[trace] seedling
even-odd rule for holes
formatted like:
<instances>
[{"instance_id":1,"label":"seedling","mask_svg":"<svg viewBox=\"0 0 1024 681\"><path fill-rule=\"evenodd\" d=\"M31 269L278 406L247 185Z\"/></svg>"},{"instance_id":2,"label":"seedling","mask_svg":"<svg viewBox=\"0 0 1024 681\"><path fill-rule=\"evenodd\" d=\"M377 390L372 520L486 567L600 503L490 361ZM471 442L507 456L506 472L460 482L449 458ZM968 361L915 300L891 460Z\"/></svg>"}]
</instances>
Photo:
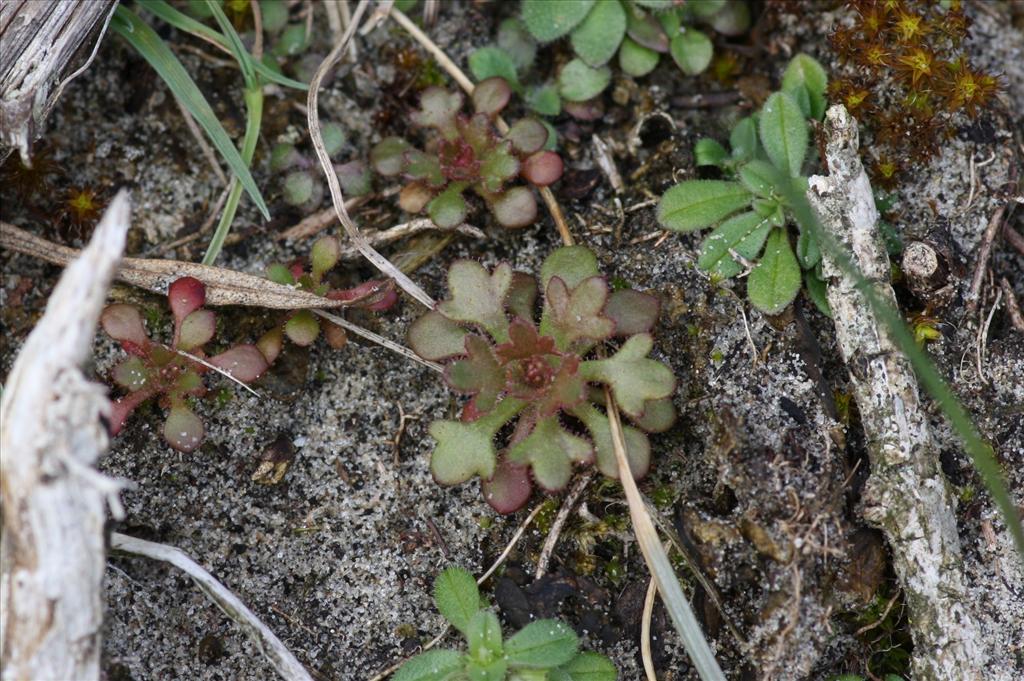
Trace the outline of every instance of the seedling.
<instances>
[{"instance_id":1,"label":"seedling","mask_svg":"<svg viewBox=\"0 0 1024 681\"><path fill-rule=\"evenodd\" d=\"M526 30L537 42L546 43L568 36L576 57L561 69L558 79L558 95L568 102L584 102L599 95L611 82L610 60L617 55L620 68L631 76L645 76L656 67L662 54L670 54L678 67L688 75L699 74L707 68L713 58L713 45L707 34L689 25L701 20L722 34L737 35L747 30L750 23L749 7L741 0L703 0L699 2L680 2L670 0L522 0L521 14ZM521 62L521 55L512 49L506 49L507 54Z\"/></svg>"},{"instance_id":2,"label":"seedling","mask_svg":"<svg viewBox=\"0 0 1024 681\"><path fill-rule=\"evenodd\" d=\"M445 362L444 380L452 389L470 396L459 421L437 420L429 428L436 442L430 468L437 483L454 486L479 475L486 501L501 514L521 509L530 496L533 482L549 493L564 488L571 476L574 464L594 463L607 477L619 477L602 388L608 385L619 407L635 425L624 428L632 475L640 478L649 470L649 443L645 432L664 432L674 423L675 411L670 398L676 381L668 366L647 357L653 346L652 330L659 314L657 298L628 288L611 291L607 279L599 275L596 258L590 250L577 246L557 249L543 262L540 282L503 262L488 273L479 263L463 260L454 262L448 272L449 298L415 322L409 330L409 345L424 359ZM605 358L603 342L615 339L623 341L613 356ZM533 323L537 291L544 292L540 323ZM502 445L495 447L500 432Z\"/></svg>"},{"instance_id":3,"label":"seedling","mask_svg":"<svg viewBox=\"0 0 1024 681\"><path fill-rule=\"evenodd\" d=\"M502 78L492 78L477 84L472 96L475 112L472 116L462 115L463 95L436 87L427 88L421 95L421 108L411 116L414 123L432 133L424 152L400 137L387 137L371 150L371 162L377 172L384 176L402 175L411 180L400 192L399 204L406 212L417 213L426 210L432 221L442 228L454 228L465 220L469 208L462 192L472 190L484 200L499 223L508 228L525 227L536 220L537 206L533 192L525 185L507 186L518 177L536 186L549 186L561 176L564 164L556 153L543 149L549 135L548 130L539 120L528 118L517 121L505 136L499 135L493 121L508 103L513 91Z\"/></svg>"},{"instance_id":4,"label":"seedling","mask_svg":"<svg viewBox=\"0 0 1024 681\"><path fill-rule=\"evenodd\" d=\"M252 382L266 370L268 363L255 345L238 345L212 357L206 357L202 347L213 339L215 331L215 314L202 308L205 301L205 286L190 276L173 281L168 290L168 299L174 318L174 330L171 344L167 345L151 340L147 334L138 308L128 304L114 304L104 309L100 320L105 333L119 342L130 357L116 366L111 373L113 381L129 392L113 402L110 421L110 432L116 435L122 428L128 415L141 404L156 397L161 405L169 410L163 429L164 439L174 448L183 452L193 452L202 442L204 435L203 423L190 406L191 398L204 396L207 392L202 376L214 368L219 369L241 382Z\"/></svg>"},{"instance_id":5,"label":"seedling","mask_svg":"<svg viewBox=\"0 0 1024 681\"><path fill-rule=\"evenodd\" d=\"M462 679L486 681L616 681L618 671L608 658L594 652L579 652L579 639L572 629L559 620L543 619L531 623L507 639L503 638L500 621L493 611L481 607L481 596L473 576L463 568L451 567L441 572L435 580L434 601L438 610L466 640L466 651L445 649L428 651L411 658L395 674L393 681L440 681Z\"/></svg>"},{"instance_id":6,"label":"seedling","mask_svg":"<svg viewBox=\"0 0 1024 681\"><path fill-rule=\"evenodd\" d=\"M284 142L276 145L271 152L270 169L277 174L285 173L280 181L284 202L308 212L317 208L321 202L324 190L317 160L310 154L303 154L296 145ZM369 169L363 161L358 160L334 166L344 195L352 197L368 194L372 189ZM346 140L342 127L336 123L324 123L321 130L326 152L331 158L337 157L344 149Z\"/></svg>"},{"instance_id":7,"label":"seedling","mask_svg":"<svg viewBox=\"0 0 1024 681\"><path fill-rule=\"evenodd\" d=\"M718 277L729 278L748 273L747 291L752 305L769 314L778 314L792 302L800 289L802 274L809 296L822 311L829 315L821 271L821 252L813 235L799 228L794 252L787 227L796 224L782 184L790 185L805 193L808 181L803 171L808 145L808 118L821 118L825 109L826 74L818 62L805 55L797 55L790 63L783 78L783 90L770 95L760 111L739 121L730 134L731 151L712 139L701 139L694 148L697 165L719 167L728 180L687 180L671 188L663 195L658 208L658 221L673 231L687 232L718 225L700 246L698 266Z\"/></svg>"},{"instance_id":8,"label":"seedling","mask_svg":"<svg viewBox=\"0 0 1024 681\"><path fill-rule=\"evenodd\" d=\"M267 268L267 277L276 283L295 287L329 299L349 301L350 305L374 311L381 311L390 308L397 300L397 295L390 281L372 280L350 289L331 289L324 277L339 261L341 248L339 240L331 235L317 240L311 247L308 273L304 260L296 260L289 265L275 264ZM314 342L322 330L329 345L337 349L345 345L347 338L344 329L329 321L320 321L310 310L299 310L289 314L282 323L262 336L256 344L268 362L273 363L281 352L285 336L298 346L308 346Z\"/></svg>"}]
</instances>

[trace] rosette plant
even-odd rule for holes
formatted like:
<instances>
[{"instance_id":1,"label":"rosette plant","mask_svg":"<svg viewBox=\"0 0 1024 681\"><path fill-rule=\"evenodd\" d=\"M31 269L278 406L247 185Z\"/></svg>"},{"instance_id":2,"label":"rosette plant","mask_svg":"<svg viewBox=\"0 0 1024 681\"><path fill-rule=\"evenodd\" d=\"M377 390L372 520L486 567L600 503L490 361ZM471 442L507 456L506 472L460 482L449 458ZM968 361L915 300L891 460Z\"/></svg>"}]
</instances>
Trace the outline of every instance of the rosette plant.
<instances>
[{"instance_id":1,"label":"rosette plant","mask_svg":"<svg viewBox=\"0 0 1024 681\"><path fill-rule=\"evenodd\" d=\"M324 277L339 262L341 253L340 241L335 236L325 236L315 241L310 251L308 273L304 259L298 259L287 265L276 263L267 268L266 276L276 283L294 287L333 300L348 301L351 306L376 311L388 309L398 300L391 280L371 280L350 289L332 289ZM281 352L286 337L298 346L310 346L320 335L321 331L329 345L336 349L343 347L348 339L343 328L331 322L319 320L309 309L290 312L283 322L263 335L257 342L257 346L269 363L273 363Z\"/></svg>"},{"instance_id":2,"label":"rosette plant","mask_svg":"<svg viewBox=\"0 0 1024 681\"><path fill-rule=\"evenodd\" d=\"M262 353L252 344L238 345L209 358L202 349L215 335L216 320L213 312L201 308L205 302L205 286L196 278L184 277L172 282L168 291L168 299L174 320L173 338L169 346L152 340L147 334L139 309L131 304L116 304L106 307L100 319L103 330L121 345L130 356L112 370L112 380L128 392L113 402L110 423L111 433L117 435L131 411L154 397L169 410L162 435L171 447L183 452L191 452L201 444L204 436L204 425L190 406L191 399L207 393L202 377L214 367L243 382L255 381L266 369L268 364Z\"/></svg>"},{"instance_id":3,"label":"rosette plant","mask_svg":"<svg viewBox=\"0 0 1024 681\"><path fill-rule=\"evenodd\" d=\"M483 199L499 223L508 228L523 227L535 222L538 206L532 190L524 185L509 186L519 177L536 186L548 186L560 178L564 164L557 153L543 149L549 137L548 128L537 119L527 118L517 121L505 135L498 134L494 121L508 103L513 91L505 79L494 77L477 84L472 96L475 113L471 117L461 113L464 99L461 93L430 86L421 95L421 109L412 115L413 123L433 133L422 151L401 137L386 137L371 150L371 164L383 176L403 176L411 181L400 192L399 204L403 210L414 214L425 210L433 222L443 228L453 228L465 220L469 208L462 193L470 189Z\"/></svg>"},{"instance_id":4,"label":"rosette plant","mask_svg":"<svg viewBox=\"0 0 1024 681\"><path fill-rule=\"evenodd\" d=\"M585 247L573 246L555 250L542 265L540 282L503 262L489 272L475 261L455 261L448 272L449 297L409 327L409 344L423 358L445 363L444 380L453 390L470 396L459 421L438 420L429 429L437 444L431 457L431 472L438 483L452 486L480 476L486 501L501 514L521 508L529 498L534 482L547 492L559 491L569 482L574 464L595 463L601 472L612 478L619 477L602 387L607 385L620 409L634 424L623 429L633 476L642 477L649 468L650 448L646 433L668 430L676 416L670 399L676 380L667 365L648 357L653 345L652 329L659 314L659 301L653 296L630 289L612 291L606 278L599 275L596 257ZM534 322L537 294L543 294L539 324ZM621 342L613 353L606 344L612 340Z\"/></svg>"}]
</instances>

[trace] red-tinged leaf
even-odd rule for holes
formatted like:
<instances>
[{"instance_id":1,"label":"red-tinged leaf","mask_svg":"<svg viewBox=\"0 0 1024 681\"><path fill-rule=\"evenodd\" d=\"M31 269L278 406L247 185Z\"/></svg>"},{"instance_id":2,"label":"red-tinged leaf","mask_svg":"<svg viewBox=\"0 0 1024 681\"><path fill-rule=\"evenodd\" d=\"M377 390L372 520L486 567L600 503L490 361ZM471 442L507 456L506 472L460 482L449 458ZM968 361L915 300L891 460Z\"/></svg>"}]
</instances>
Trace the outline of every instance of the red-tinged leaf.
<instances>
[{"instance_id":1,"label":"red-tinged leaf","mask_svg":"<svg viewBox=\"0 0 1024 681\"><path fill-rule=\"evenodd\" d=\"M437 155L427 153L414 148L406 151L405 156L406 161L404 171L406 176L413 180L421 182L435 189L444 186L446 179L442 171L441 162ZM451 149L451 145L448 145L447 149Z\"/></svg>"},{"instance_id":2,"label":"red-tinged leaf","mask_svg":"<svg viewBox=\"0 0 1024 681\"><path fill-rule=\"evenodd\" d=\"M216 326L215 314L209 310L197 309L186 316L182 321L177 331L174 347L189 352L204 345L213 338Z\"/></svg>"},{"instance_id":3,"label":"red-tinged leaf","mask_svg":"<svg viewBox=\"0 0 1024 681\"><path fill-rule=\"evenodd\" d=\"M466 358L453 361L446 366L444 374L445 380L452 389L475 396L474 402L478 410L485 413L493 408L505 385L505 374L495 357L489 344L484 337L474 334L465 336L465 344Z\"/></svg>"},{"instance_id":4,"label":"red-tinged leaf","mask_svg":"<svg viewBox=\"0 0 1024 681\"><path fill-rule=\"evenodd\" d=\"M430 311L416 320L410 327L407 336L407 343L422 358L435 361L445 359L465 353L465 337L467 332L450 319L435 311Z\"/></svg>"},{"instance_id":5,"label":"red-tinged leaf","mask_svg":"<svg viewBox=\"0 0 1024 681\"><path fill-rule=\"evenodd\" d=\"M389 309L397 300L397 295L394 289L394 280L370 280L349 289L337 289L327 292L326 297L332 300L349 301L353 306L376 311Z\"/></svg>"},{"instance_id":6,"label":"red-tinged leaf","mask_svg":"<svg viewBox=\"0 0 1024 681\"><path fill-rule=\"evenodd\" d=\"M563 163L561 158L557 153L550 151L538 151L524 161L520 174L528 181L537 186L547 186L555 182L561 177L563 170Z\"/></svg>"},{"instance_id":7,"label":"red-tinged leaf","mask_svg":"<svg viewBox=\"0 0 1024 681\"><path fill-rule=\"evenodd\" d=\"M291 341L300 346L307 346L313 343L319 334L319 323L316 317L308 310L300 310L292 315L286 323L284 327L284 333Z\"/></svg>"},{"instance_id":8,"label":"red-tinged leaf","mask_svg":"<svg viewBox=\"0 0 1024 681\"><path fill-rule=\"evenodd\" d=\"M660 53L667 53L669 49L669 38L658 21L650 13L627 12L627 32L630 38L640 45Z\"/></svg>"},{"instance_id":9,"label":"red-tinged leaf","mask_svg":"<svg viewBox=\"0 0 1024 681\"><path fill-rule=\"evenodd\" d=\"M618 466L612 442L611 431L607 416L589 403L585 402L572 410L572 414L582 421L591 435L595 450L597 467L604 475L618 480ZM632 426L624 425L623 432L630 469L635 479L639 480L648 473L650 465L650 444L645 434Z\"/></svg>"},{"instance_id":10,"label":"red-tinged leaf","mask_svg":"<svg viewBox=\"0 0 1024 681\"><path fill-rule=\"evenodd\" d=\"M653 328L657 321L660 309L660 301L654 296L630 289L625 289L612 292L604 308L604 314L615 322L615 335L622 337L648 332Z\"/></svg>"},{"instance_id":11,"label":"red-tinged leaf","mask_svg":"<svg viewBox=\"0 0 1024 681\"><path fill-rule=\"evenodd\" d=\"M171 447L185 453L190 453L199 447L204 437L204 427L202 422L196 414L183 403L172 407L164 426L163 435L165 439Z\"/></svg>"},{"instance_id":12,"label":"red-tinged leaf","mask_svg":"<svg viewBox=\"0 0 1024 681\"><path fill-rule=\"evenodd\" d=\"M422 183L416 182L411 182L403 187L399 194L399 207L404 211L414 214L421 212L433 197L434 193Z\"/></svg>"},{"instance_id":13,"label":"red-tinged leaf","mask_svg":"<svg viewBox=\"0 0 1024 681\"><path fill-rule=\"evenodd\" d=\"M635 418L640 418L648 400L657 400L670 396L675 389L676 381L670 369L662 363L647 357L653 346L653 338L648 334L636 334L628 339L611 358L585 361L580 365L580 373L589 381L604 383L610 387L621 410Z\"/></svg>"},{"instance_id":14,"label":"red-tinged leaf","mask_svg":"<svg viewBox=\"0 0 1024 681\"><path fill-rule=\"evenodd\" d=\"M457 260L449 267L448 276L449 298L438 305L437 310L446 317L454 321L477 324L484 328L499 343L507 340L508 321L504 311L504 301L512 280L512 268L506 263L501 263L489 274L483 266L476 262L468 260Z\"/></svg>"},{"instance_id":15,"label":"red-tinged leaf","mask_svg":"<svg viewBox=\"0 0 1024 681\"><path fill-rule=\"evenodd\" d=\"M354 197L368 195L372 190L372 180L369 171L364 162L358 160L339 165L334 168L344 195L348 197Z\"/></svg>"},{"instance_id":16,"label":"red-tinged leaf","mask_svg":"<svg viewBox=\"0 0 1024 681\"><path fill-rule=\"evenodd\" d=\"M126 350L135 354L142 354L149 343L139 310L134 306L126 304L114 304L105 308L101 315L100 322L105 332L112 338L122 343Z\"/></svg>"},{"instance_id":17,"label":"red-tinged leaf","mask_svg":"<svg viewBox=\"0 0 1024 681\"><path fill-rule=\"evenodd\" d=\"M608 298L608 285L603 277L597 276L587 278L570 291L561 277L553 276L549 281L545 301L545 307L540 330L541 334L554 337L557 347L565 352L576 340L585 339L599 341L610 337L614 331L614 324L611 319L603 315L602 311Z\"/></svg>"},{"instance_id":18,"label":"red-tinged leaf","mask_svg":"<svg viewBox=\"0 0 1024 681\"><path fill-rule=\"evenodd\" d=\"M533 320L535 312L534 308L538 291L536 279L528 274L514 271L511 284L505 298L505 305L511 314L524 320Z\"/></svg>"},{"instance_id":19,"label":"red-tinged leaf","mask_svg":"<svg viewBox=\"0 0 1024 681\"><path fill-rule=\"evenodd\" d=\"M484 80L477 84L472 94L472 98L475 110L490 117L496 116L507 106L512 94L512 90L507 81L503 78L496 76Z\"/></svg>"},{"instance_id":20,"label":"red-tinged leaf","mask_svg":"<svg viewBox=\"0 0 1024 681\"><path fill-rule=\"evenodd\" d=\"M518 153L531 154L542 149L548 140L549 130L539 121L532 118L524 118L512 125L505 138L511 141L513 147Z\"/></svg>"},{"instance_id":21,"label":"red-tinged leaf","mask_svg":"<svg viewBox=\"0 0 1024 681\"><path fill-rule=\"evenodd\" d=\"M177 378L174 383L167 391L169 395L181 398L191 395L192 396L200 397L206 394L206 388L199 371L206 371L205 367L193 364L195 368L191 368L182 372Z\"/></svg>"},{"instance_id":22,"label":"red-tinged leaf","mask_svg":"<svg viewBox=\"0 0 1024 681\"><path fill-rule=\"evenodd\" d=\"M283 346L283 329L279 326L267 332L257 341L256 346L264 356L268 364L272 364L280 354Z\"/></svg>"},{"instance_id":23,"label":"red-tinged leaf","mask_svg":"<svg viewBox=\"0 0 1024 681\"><path fill-rule=\"evenodd\" d=\"M528 466L514 465L503 458L499 460L493 478L481 482L484 499L497 513L508 514L517 511L525 506L532 493L532 486Z\"/></svg>"},{"instance_id":24,"label":"red-tinged leaf","mask_svg":"<svg viewBox=\"0 0 1024 681\"><path fill-rule=\"evenodd\" d=\"M562 358L561 364L554 375L547 393L536 402L536 408L539 415L543 417L551 416L563 410L569 410L584 400L587 393L586 383L578 371L579 359L575 356L567 356Z\"/></svg>"},{"instance_id":25,"label":"red-tinged leaf","mask_svg":"<svg viewBox=\"0 0 1024 681\"><path fill-rule=\"evenodd\" d=\"M265 372L268 367L268 362L260 350L254 345L244 344L232 348L211 358L208 362L226 372L234 378L243 382L250 382L255 380Z\"/></svg>"},{"instance_id":26,"label":"red-tinged leaf","mask_svg":"<svg viewBox=\"0 0 1024 681\"><path fill-rule=\"evenodd\" d=\"M205 302L205 287L199 280L192 277L183 277L175 281L169 286L168 295L169 303L173 313L176 325L180 325L182 320L194 311L202 307Z\"/></svg>"},{"instance_id":27,"label":"red-tinged leaf","mask_svg":"<svg viewBox=\"0 0 1024 681\"><path fill-rule=\"evenodd\" d=\"M337 263L340 258L341 250L341 246L339 240L333 236L325 236L318 239L313 245L310 252L311 268L311 274L315 282L321 281L323 274L333 268Z\"/></svg>"},{"instance_id":28,"label":"red-tinged leaf","mask_svg":"<svg viewBox=\"0 0 1024 681\"><path fill-rule=\"evenodd\" d=\"M347 332L341 327L329 321L322 321L322 331L325 339L329 346L335 349L340 349L347 344Z\"/></svg>"},{"instance_id":29,"label":"red-tinged leaf","mask_svg":"<svg viewBox=\"0 0 1024 681\"><path fill-rule=\"evenodd\" d=\"M515 187L495 196L490 205L493 214L500 224L507 228L519 228L527 226L535 222L537 215L537 208L536 201L531 190L526 187Z\"/></svg>"},{"instance_id":30,"label":"red-tinged leaf","mask_svg":"<svg viewBox=\"0 0 1024 681\"><path fill-rule=\"evenodd\" d=\"M554 342L552 338L539 336L533 324L521 318L517 317L509 326L509 342L498 345L495 349L495 353L503 364L529 357L555 353Z\"/></svg>"}]
</instances>

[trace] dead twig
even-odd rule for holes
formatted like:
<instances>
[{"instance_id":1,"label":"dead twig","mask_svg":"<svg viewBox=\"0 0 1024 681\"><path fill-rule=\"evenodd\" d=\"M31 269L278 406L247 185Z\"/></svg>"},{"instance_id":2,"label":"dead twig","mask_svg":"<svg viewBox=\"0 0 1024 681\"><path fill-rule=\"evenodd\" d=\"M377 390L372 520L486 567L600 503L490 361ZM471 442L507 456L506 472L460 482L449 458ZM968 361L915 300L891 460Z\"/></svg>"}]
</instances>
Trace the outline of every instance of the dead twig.
<instances>
[{"instance_id":1,"label":"dead twig","mask_svg":"<svg viewBox=\"0 0 1024 681\"><path fill-rule=\"evenodd\" d=\"M994 239L998 231L1008 207L1004 204L997 209L990 220L982 238L971 281L970 287L966 297L966 310L968 316L973 316L979 302L980 292L987 267Z\"/></svg>"},{"instance_id":2,"label":"dead twig","mask_svg":"<svg viewBox=\"0 0 1024 681\"><path fill-rule=\"evenodd\" d=\"M146 541L118 533L112 533L110 539L111 551L146 557L168 563L182 570L192 578L198 588L249 636L278 673L284 679L302 681L312 681L312 678L303 666L272 631L231 591L224 586L206 570L180 549L167 545Z\"/></svg>"},{"instance_id":3,"label":"dead twig","mask_svg":"<svg viewBox=\"0 0 1024 681\"><path fill-rule=\"evenodd\" d=\"M428 218L417 218L405 223L401 223L385 230L381 230L363 233L367 241L374 248L426 231L436 231L444 233L453 232L484 240L487 236L477 228L467 224L462 224L450 230L441 229ZM317 225L323 221L323 211L308 217L278 237L279 239L316 234L323 228ZM339 258L345 260L355 259L363 255L357 247L350 245L342 245ZM336 218L333 209L328 209L328 224L334 223ZM347 203L355 201L350 199Z\"/></svg>"},{"instance_id":4,"label":"dead twig","mask_svg":"<svg viewBox=\"0 0 1024 681\"><path fill-rule=\"evenodd\" d=\"M354 324L343 318L315 308L313 313L341 327L346 330L380 345L404 357L440 373L444 371L442 366L434 362L420 358L415 352L408 348L364 328Z\"/></svg>"},{"instance_id":5,"label":"dead twig","mask_svg":"<svg viewBox=\"0 0 1024 681\"><path fill-rule=\"evenodd\" d=\"M534 579L539 580L545 575L552 554L556 546L562 530L572 510L581 495L594 476L594 470L590 469L579 477L566 496L558 513L555 518L541 551L535 572Z\"/></svg>"},{"instance_id":6,"label":"dead twig","mask_svg":"<svg viewBox=\"0 0 1024 681\"><path fill-rule=\"evenodd\" d=\"M341 39L319 66L310 84L307 100L307 124L313 145L329 187L332 200L337 215L350 239L363 256L387 276L392 277L401 289L430 309L435 306L435 301L420 287L371 246L348 214L337 175L324 145L320 126L318 106L318 94L326 73L339 61L343 52L353 37L368 4L367 0L361 0L353 15L352 20Z\"/></svg>"},{"instance_id":7,"label":"dead twig","mask_svg":"<svg viewBox=\"0 0 1024 681\"><path fill-rule=\"evenodd\" d=\"M999 306L1003 296L1003 291L999 289L996 299L989 313L985 322L979 329L977 337L976 350L977 367L979 378L983 383L987 382L984 373L983 368L987 342L990 326L996 310Z\"/></svg>"},{"instance_id":8,"label":"dead twig","mask_svg":"<svg viewBox=\"0 0 1024 681\"><path fill-rule=\"evenodd\" d=\"M1002 232L1004 237L1010 245L1014 247L1018 252L1024 255L1024 236L1022 236L1012 227L1008 223L1004 225Z\"/></svg>"},{"instance_id":9,"label":"dead twig","mask_svg":"<svg viewBox=\"0 0 1024 681\"><path fill-rule=\"evenodd\" d=\"M608 144L598 135L592 136L592 144L595 161L608 180L610 185L615 193L620 195L624 190L624 184Z\"/></svg>"},{"instance_id":10,"label":"dead twig","mask_svg":"<svg viewBox=\"0 0 1024 681\"><path fill-rule=\"evenodd\" d=\"M210 305L239 305L287 310L321 308L339 308L351 305L353 301L335 301L254 275L233 271L228 269L175 260L123 258L115 276L118 280L162 295L166 295L169 284L181 277L192 276L206 285L206 303ZM0 247L35 257L64 267L77 256L79 251L49 241L7 223L0 222Z\"/></svg>"},{"instance_id":11,"label":"dead twig","mask_svg":"<svg viewBox=\"0 0 1024 681\"><path fill-rule=\"evenodd\" d=\"M1024 317L1022 314L1012 287L1007 279L1004 276L1000 281L1000 285L1003 293L1006 298L1008 315L1009 315L1011 324L1017 331L1024 332Z\"/></svg>"}]
</instances>

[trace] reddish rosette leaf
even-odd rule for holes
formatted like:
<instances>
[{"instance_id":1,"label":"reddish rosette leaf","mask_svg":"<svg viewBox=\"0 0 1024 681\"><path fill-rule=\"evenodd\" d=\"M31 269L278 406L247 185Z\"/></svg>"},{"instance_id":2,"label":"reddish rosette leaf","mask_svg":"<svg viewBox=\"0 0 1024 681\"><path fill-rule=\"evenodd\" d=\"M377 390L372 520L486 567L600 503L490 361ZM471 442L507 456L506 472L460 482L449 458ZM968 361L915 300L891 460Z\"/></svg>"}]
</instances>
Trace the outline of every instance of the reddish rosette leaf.
<instances>
[{"instance_id":1,"label":"reddish rosette leaf","mask_svg":"<svg viewBox=\"0 0 1024 681\"><path fill-rule=\"evenodd\" d=\"M234 347L209 359L209 363L226 372L234 378L243 382L251 382L260 377L268 367L267 360L261 351L254 345L245 344Z\"/></svg>"},{"instance_id":2,"label":"reddish rosette leaf","mask_svg":"<svg viewBox=\"0 0 1024 681\"><path fill-rule=\"evenodd\" d=\"M488 412L493 408L505 385L505 374L495 357L486 339L476 334L470 334L465 337L466 358L452 361L445 369L444 378L450 387L462 393L474 395L475 406L482 412Z\"/></svg>"},{"instance_id":3,"label":"reddish rosette leaf","mask_svg":"<svg viewBox=\"0 0 1024 681\"><path fill-rule=\"evenodd\" d=\"M603 277L597 276L587 278L570 291L560 276L553 276L549 282L546 294L544 319L540 331L554 336L558 349L567 350L576 340L585 339L596 341L603 340L611 336L614 331L614 323L602 313L608 298L608 286Z\"/></svg>"},{"instance_id":4,"label":"reddish rosette leaf","mask_svg":"<svg viewBox=\"0 0 1024 681\"><path fill-rule=\"evenodd\" d=\"M454 182L475 180L480 174L481 163L472 146L462 138L457 138L452 140L442 140L438 150L438 158L440 166L440 171L447 180Z\"/></svg>"},{"instance_id":5,"label":"reddish rosette leaf","mask_svg":"<svg viewBox=\"0 0 1024 681\"><path fill-rule=\"evenodd\" d=\"M609 297L604 309L604 315L611 319L615 324L615 335L623 337L651 331L657 321L660 310L660 302L657 297L630 289L624 289L613 292Z\"/></svg>"},{"instance_id":6,"label":"reddish rosette leaf","mask_svg":"<svg viewBox=\"0 0 1024 681\"><path fill-rule=\"evenodd\" d=\"M563 101L563 109L575 119L586 122L599 120L604 114L604 104L600 97L581 102Z\"/></svg>"},{"instance_id":7,"label":"reddish rosette leaf","mask_svg":"<svg viewBox=\"0 0 1024 681\"><path fill-rule=\"evenodd\" d=\"M506 136L516 151L523 154L531 154L542 149L547 142L549 135L549 131L539 120L527 118L518 121L512 125Z\"/></svg>"},{"instance_id":8,"label":"reddish rosette leaf","mask_svg":"<svg viewBox=\"0 0 1024 681\"><path fill-rule=\"evenodd\" d=\"M510 342L496 346L495 353L503 364L531 357L555 353L554 340L549 337L541 337L533 325L521 318L517 318L510 324L509 331Z\"/></svg>"},{"instance_id":9,"label":"reddish rosette leaf","mask_svg":"<svg viewBox=\"0 0 1024 681\"><path fill-rule=\"evenodd\" d=\"M507 105L513 92L507 81L503 78L495 76L484 80L477 84L472 94L472 98L475 110L489 117L496 117Z\"/></svg>"},{"instance_id":10,"label":"reddish rosette leaf","mask_svg":"<svg viewBox=\"0 0 1024 681\"><path fill-rule=\"evenodd\" d=\"M558 491L566 486L572 474L573 463L588 463L594 460L594 452L589 442L579 436L571 434L562 427L556 417L549 417L539 421L529 436L508 449L507 458L510 463L520 465L529 464L535 481L546 491Z\"/></svg>"},{"instance_id":11,"label":"reddish rosette leaf","mask_svg":"<svg viewBox=\"0 0 1024 681\"><path fill-rule=\"evenodd\" d=\"M563 410L569 410L584 400L587 394L586 383L578 370L580 362L578 357L570 355L562 358L561 363L556 372L547 393L536 401L538 414L543 417L551 416Z\"/></svg>"},{"instance_id":12,"label":"reddish rosette leaf","mask_svg":"<svg viewBox=\"0 0 1024 681\"><path fill-rule=\"evenodd\" d=\"M387 137L373 147L370 153L370 160L373 167L380 175L387 177L399 175L404 171L406 162L405 153L411 147L407 141L398 137Z\"/></svg>"},{"instance_id":13,"label":"reddish rosette leaf","mask_svg":"<svg viewBox=\"0 0 1024 681\"><path fill-rule=\"evenodd\" d=\"M130 391L134 391L142 389L150 380L152 370L146 366L142 359L138 357L130 357L113 368L111 377L118 385Z\"/></svg>"},{"instance_id":14,"label":"reddish rosette leaf","mask_svg":"<svg viewBox=\"0 0 1024 681\"><path fill-rule=\"evenodd\" d=\"M190 453L199 447L204 437L204 425L197 415L183 403L173 406L168 416L163 429L163 436L171 447L185 453Z\"/></svg>"},{"instance_id":15,"label":"reddish rosette leaf","mask_svg":"<svg viewBox=\"0 0 1024 681\"><path fill-rule=\"evenodd\" d=\"M350 302L351 306L376 311L387 310L397 302L397 294L394 288L394 281L389 280L370 280L349 289L338 289L327 292L326 297L330 299Z\"/></svg>"},{"instance_id":16,"label":"reddish rosette leaf","mask_svg":"<svg viewBox=\"0 0 1024 681\"><path fill-rule=\"evenodd\" d=\"M505 227L512 229L525 227L531 224L536 220L537 212L537 207L535 199L531 190L525 187L517 186L497 195L492 199L491 206L492 211L499 223Z\"/></svg>"},{"instance_id":17,"label":"reddish rosette leaf","mask_svg":"<svg viewBox=\"0 0 1024 681\"><path fill-rule=\"evenodd\" d=\"M627 12L627 33L632 40L646 48L662 53L669 53L669 39L661 25L651 13L643 13Z\"/></svg>"},{"instance_id":18,"label":"reddish rosette leaf","mask_svg":"<svg viewBox=\"0 0 1024 681\"><path fill-rule=\"evenodd\" d=\"M547 186L558 180L563 172L563 163L561 158L557 153L550 151L539 151L527 158L523 163L521 174L526 180L537 186Z\"/></svg>"},{"instance_id":19,"label":"reddish rosette leaf","mask_svg":"<svg viewBox=\"0 0 1024 681\"><path fill-rule=\"evenodd\" d=\"M532 492L532 484L527 466L513 464L502 458L499 462L492 478L481 482L484 499L494 510L501 514L508 514L520 510L528 501Z\"/></svg>"},{"instance_id":20,"label":"reddish rosette leaf","mask_svg":"<svg viewBox=\"0 0 1024 681\"><path fill-rule=\"evenodd\" d=\"M432 86L422 91L420 99L420 110L412 114L411 118L416 125L435 128L447 136L454 133L455 118L462 107L464 97L458 92L450 92L440 87Z\"/></svg>"},{"instance_id":21,"label":"reddish rosette leaf","mask_svg":"<svg viewBox=\"0 0 1024 681\"><path fill-rule=\"evenodd\" d=\"M467 332L452 321L436 311L430 311L418 319L410 326L407 336L407 344L422 358L435 361L442 360L465 353L465 337Z\"/></svg>"},{"instance_id":22,"label":"reddish rosette leaf","mask_svg":"<svg viewBox=\"0 0 1024 681\"><path fill-rule=\"evenodd\" d=\"M534 318L535 312L535 306L538 290L537 281L531 276L521 272L514 272L511 283L505 298L505 305L511 314L524 320L530 320Z\"/></svg>"},{"instance_id":23,"label":"reddish rosette leaf","mask_svg":"<svg viewBox=\"0 0 1024 681\"><path fill-rule=\"evenodd\" d=\"M184 318L205 304L205 287L202 282L192 277L183 277L173 282L168 288L168 299L175 321L176 326L180 325Z\"/></svg>"},{"instance_id":24,"label":"reddish rosette leaf","mask_svg":"<svg viewBox=\"0 0 1024 681\"><path fill-rule=\"evenodd\" d=\"M150 343L145 331L141 316L137 308L127 304L116 304L106 307L100 317L101 326L110 337L120 342L125 350L134 355L143 356Z\"/></svg>"}]
</instances>

